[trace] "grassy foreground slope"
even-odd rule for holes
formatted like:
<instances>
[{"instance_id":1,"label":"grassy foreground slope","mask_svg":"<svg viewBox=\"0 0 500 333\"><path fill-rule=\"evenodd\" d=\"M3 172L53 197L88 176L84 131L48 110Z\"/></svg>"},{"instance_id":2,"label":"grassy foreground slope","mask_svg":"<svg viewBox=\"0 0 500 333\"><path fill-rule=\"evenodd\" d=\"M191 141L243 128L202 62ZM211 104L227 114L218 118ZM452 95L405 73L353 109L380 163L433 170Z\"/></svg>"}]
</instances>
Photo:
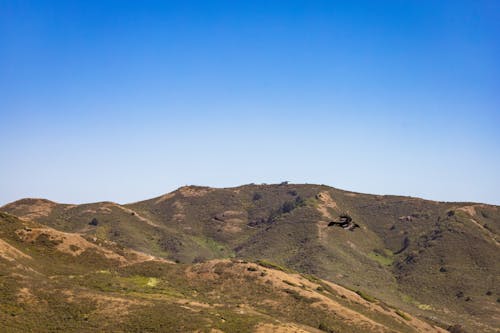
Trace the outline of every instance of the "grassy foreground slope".
<instances>
[{"instance_id":1,"label":"grassy foreground slope","mask_svg":"<svg viewBox=\"0 0 500 333\"><path fill-rule=\"evenodd\" d=\"M460 324L470 331L495 332L500 323L499 299L500 295L500 260L499 245L500 209L496 206L468 203L444 203L406 197L369 195L344 191L321 185L282 184L278 185L252 185L223 189L189 186L153 199L126 205L107 202L82 205L63 205L40 199L24 199L5 206L1 209L27 220L40 222L61 231L76 233L104 242L113 242L123 247L186 264L226 258L238 258L250 261L267 260L306 274L311 274L338 283L369 297L375 297L406 311L443 326ZM353 222L342 226L341 219L347 215Z\"/></svg>"},{"instance_id":2,"label":"grassy foreground slope","mask_svg":"<svg viewBox=\"0 0 500 333\"><path fill-rule=\"evenodd\" d=\"M196 264L177 264L122 247L112 242L87 238L77 234L58 231L35 222L23 221L9 214L0 213L0 325L5 332L218 332L445 332L402 311L329 282L287 270L268 262L252 263L236 259L214 260Z\"/></svg>"}]
</instances>

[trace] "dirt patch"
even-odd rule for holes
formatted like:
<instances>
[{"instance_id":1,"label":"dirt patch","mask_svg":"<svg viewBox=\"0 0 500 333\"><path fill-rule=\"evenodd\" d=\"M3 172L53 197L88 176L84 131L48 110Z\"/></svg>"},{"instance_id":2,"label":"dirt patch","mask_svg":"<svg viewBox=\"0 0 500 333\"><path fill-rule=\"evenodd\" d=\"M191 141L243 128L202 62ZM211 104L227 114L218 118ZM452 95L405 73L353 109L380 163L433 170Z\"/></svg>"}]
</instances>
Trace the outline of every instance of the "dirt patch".
<instances>
[{"instance_id":1,"label":"dirt patch","mask_svg":"<svg viewBox=\"0 0 500 333\"><path fill-rule=\"evenodd\" d=\"M81 255L86 249L94 249L109 259L121 261L125 261L125 258L111 251L90 242L85 239L78 234L61 232L50 228L34 228L29 230L23 229L17 230L16 233L23 242L33 242L43 235L47 236L49 240L53 242L57 250L75 256Z\"/></svg>"},{"instance_id":2,"label":"dirt patch","mask_svg":"<svg viewBox=\"0 0 500 333\"><path fill-rule=\"evenodd\" d=\"M475 204L473 205L463 206L456 209L457 211L461 211L471 216L472 217L476 217L477 215L477 209L480 208L499 208L495 206L489 206L482 204Z\"/></svg>"},{"instance_id":3,"label":"dirt patch","mask_svg":"<svg viewBox=\"0 0 500 333\"><path fill-rule=\"evenodd\" d=\"M80 235L72 233L67 233L48 228L34 228L29 230L23 229L17 230L16 233L21 240L25 242L33 242L43 235L49 238L47 239L52 242L57 250L74 256L78 256L89 249L95 250L107 259L119 261L123 265L127 265L140 262L151 261L158 261L171 263L169 261L133 250L126 250L123 256L116 253L106 248L101 245L95 244L87 240ZM109 245L113 245L110 241Z\"/></svg>"},{"instance_id":4,"label":"dirt patch","mask_svg":"<svg viewBox=\"0 0 500 333\"><path fill-rule=\"evenodd\" d=\"M223 211L223 216L226 217L230 218L233 217L239 217L247 214L245 213L247 212L233 210Z\"/></svg>"},{"instance_id":5,"label":"dirt patch","mask_svg":"<svg viewBox=\"0 0 500 333\"><path fill-rule=\"evenodd\" d=\"M474 205L470 205L472 206L466 206L458 208L457 211L461 211L464 212L469 215L473 217L476 216L476 206Z\"/></svg>"},{"instance_id":6,"label":"dirt patch","mask_svg":"<svg viewBox=\"0 0 500 333\"><path fill-rule=\"evenodd\" d=\"M318 221L316 224L318 232L318 237L320 241L326 241L327 234L327 230L329 222L325 221Z\"/></svg>"},{"instance_id":7,"label":"dirt patch","mask_svg":"<svg viewBox=\"0 0 500 333\"><path fill-rule=\"evenodd\" d=\"M225 222L227 223L223 226L222 231L226 233L237 233L242 231L242 227L237 224L245 224L245 222L241 220L237 220L235 223L233 219L233 222Z\"/></svg>"},{"instance_id":8,"label":"dirt patch","mask_svg":"<svg viewBox=\"0 0 500 333\"><path fill-rule=\"evenodd\" d=\"M316 209L321 213L325 220L318 221L316 225L317 225L318 235L320 241L326 241L326 237L327 235L326 231L329 223L328 220L332 219L333 217L329 210L329 209L335 209L338 207L336 202L332 199L329 193L324 191L317 194L317 199L320 201Z\"/></svg>"},{"instance_id":9,"label":"dirt patch","mask_svg":"<svg viewBox=\"0 0 500 333\"><path fill-rule=\"evenodd\" d=\"M324 191L317 194L317 197L320 202L317 208L322 214L326 219L331 219L332 217L331 213L329 212L328 208L335 209L338 207L336 202L332 199L329 193L325 191Z\"/></svg>"},{"instance_id":10,"label":"dirt patch","mask_svg":"<svg viewBox=\"0 0 500 333\"><path fill-rule=\"evenodd\" d=\"M23 288L20 288L17 294L17 302L31 305L35 305L39 303L39 301L37 297L32 293L30 289L26 287L21 287Z\"/></svg>"},{"instance_id":11,"label":"dirt patch","mask_svg":"<svg viewBox=\"0 0 500 333\"><path fill-rule=\"evenodd\" d=\"M112 213L112 209L108 206L102 206L104 207L99 207L98 211L100 212L98 213L105 214L110 214ZM114 205L117 206L119 205Z\"/></svg>"}]
</instances>

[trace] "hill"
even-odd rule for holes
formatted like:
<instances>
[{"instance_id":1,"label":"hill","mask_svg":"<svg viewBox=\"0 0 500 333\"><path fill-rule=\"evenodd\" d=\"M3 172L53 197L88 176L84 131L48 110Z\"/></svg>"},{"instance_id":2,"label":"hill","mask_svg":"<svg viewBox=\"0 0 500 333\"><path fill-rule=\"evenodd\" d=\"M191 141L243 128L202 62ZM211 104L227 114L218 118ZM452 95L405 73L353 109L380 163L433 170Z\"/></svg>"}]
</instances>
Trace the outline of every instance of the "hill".
<instances>
[{"instance_id":1,"label":"hill","mask_svg":"<svg viewBox=\"0 0 500 333\"><path fill-rule=\"evenodd\" d=\"M120 247L112 242L89 239L76 234L61 232L34 222L26 222L5 213L0 213L0 258L1 286L0 321L4 332L49 332L122 331L133 332L156 331L183 332L189 331L206 332L383 332L416 332L422 330L433 332L443 331L379 301L366 299L356 293L332 283L284 269L267 262L251 263L239 260L214 260L198 264L177 264Z\"/></svg>"},{"instance_id":2,"label":"hill","mask_svg":"<svg viewBox=\"0 0 500 333\"><path fill-rule=\"evenodd\" d=\"M496 206L471 203L445 203L407 197L371 195L344 191L321 185L284 184L274 185L251 185L222 189L188 186L156 198L125 205L108 202L79 205L60 204L41 199L25 199L3 206L0 210L19 217L26 223L41 223L46 228L107 244L147 256L169 260L178 264L161 264L170 267L211 267L216 264L231 263L231 267L243 267L241 260L251 262L264 261L285 269L312 275L345 287L381 304L389 304L406 313L410 313L432 324L444 327L459 325L470 331L495 332L500 325L499 296L500 259L499 248L500 209ZM315 328L313 324L301 323Z\"/></svg>"}]
</instances>

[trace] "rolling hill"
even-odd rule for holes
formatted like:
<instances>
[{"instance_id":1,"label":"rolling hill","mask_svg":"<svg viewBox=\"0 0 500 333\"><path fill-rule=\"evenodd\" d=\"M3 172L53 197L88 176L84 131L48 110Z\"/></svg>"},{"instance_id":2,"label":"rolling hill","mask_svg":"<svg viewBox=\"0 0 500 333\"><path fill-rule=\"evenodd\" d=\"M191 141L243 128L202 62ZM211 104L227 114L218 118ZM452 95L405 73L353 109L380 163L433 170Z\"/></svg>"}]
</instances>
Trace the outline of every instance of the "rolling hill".
<instances>
[{"instance_id":1,"label":"rolling hill","mask_svg":"<svg viewBox=\"0 0 500 333\"><path fill-rule=\"evenodd\" d=\"M103 297L117 297L130 314L112 324L120 330L162 330L158 325L174 325L163 320L162 311L175 311L186 322L177 328L180 332L210 327L229 332L243 330L314 332L318 330L338 332L387 331L435 331L442 327L457 332L497 332L500 325L500 263L499 247L500 209L496 206L472 203L444 203L408 197L371 195L344 191L321 185L284 184L252 185L221 189L187 186L157 198L124 205L108 202L77 205L55 203L44 199L23 199L2 207L2 237L3 293L28 288L34 294L45 283L52 288L65 288L74 294L97 293ZM138 323L137 316L156 307L165 292L172 310L158 310L143 327L125 326ZM97 315L91 320L78 321L81 328L101 323L99 315L106 312L97 301L90 305L94 310L74 310ZM46 300L52 295L41 295L37 304L69 304L66 299ZM5 277L13 274L23 276L27 281L23 286ZM19 328L16 315L2 319ZM36 321L36 312L24 309L30 319ZM215 311L223 317L218 325L212 316ZM54 319L63 314L54 309ZM275 300L274 307L264 300ZM34 278L39 272L44 278Z\"/></svg>"}]
</instances>

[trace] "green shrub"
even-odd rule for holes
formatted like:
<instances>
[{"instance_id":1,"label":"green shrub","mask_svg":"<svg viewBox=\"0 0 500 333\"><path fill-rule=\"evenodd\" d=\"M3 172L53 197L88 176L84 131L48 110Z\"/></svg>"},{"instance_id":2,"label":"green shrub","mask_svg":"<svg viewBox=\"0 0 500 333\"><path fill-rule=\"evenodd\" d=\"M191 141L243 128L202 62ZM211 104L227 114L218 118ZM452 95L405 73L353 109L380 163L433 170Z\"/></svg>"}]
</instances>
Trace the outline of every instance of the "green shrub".
<instances>
[{"instance_id":1,"label":"green shrub","mask_svg":"<svg viewBox=\"0 0 500 333\"><path fill-rule=\"evenodd\" d=\"M376 299L373 297L359 290L354 291L361 297L365 300L369 302L373 302L372 303L376 302Z\"/></svg>"},{"instance_id":2,"label":"green shrub","mask_svg":"<svg viewBox=\"0 0 500 333\"><path fill-rule=\"evenodd\" d=\"M330 333L335 333L335 331L328 326L328 325L324 323L320 323L318 326L318 329L325 332Z\"/></svg>"},{"instance_id":3,"label":"green shrub","mask_svg":"<svg viewBox=\"0 0 500 333\"><path fill-rule=\"evenodd\" d=\"M411 319L408 315L398 309L397 310L396 308L395 313L404 319L408 321L412 320Z\"/></svg>"},{"instance_id":4,"label":"green shrub","mask_svg":"<svg viewBox=\"0 0 500 333\"><path fill-rule=\"evenodd\" d=\"M263 196L259 193L254 193L252 200L255 201L257 201L261 199L262 197Z\"/></svg>"},{"instance_id":5,"label":"green shrub","mask_svg":"<svg viewBox=\"0 0 500 333\"><path fill-rule=\"evenodd\" d=\"M261 266L266 268L279 270L284 272L291 273L295 273L294 271L290 269L279 265L268 261L266 260L257 260L256 263Z\"/></svg>"}]
</instances>

